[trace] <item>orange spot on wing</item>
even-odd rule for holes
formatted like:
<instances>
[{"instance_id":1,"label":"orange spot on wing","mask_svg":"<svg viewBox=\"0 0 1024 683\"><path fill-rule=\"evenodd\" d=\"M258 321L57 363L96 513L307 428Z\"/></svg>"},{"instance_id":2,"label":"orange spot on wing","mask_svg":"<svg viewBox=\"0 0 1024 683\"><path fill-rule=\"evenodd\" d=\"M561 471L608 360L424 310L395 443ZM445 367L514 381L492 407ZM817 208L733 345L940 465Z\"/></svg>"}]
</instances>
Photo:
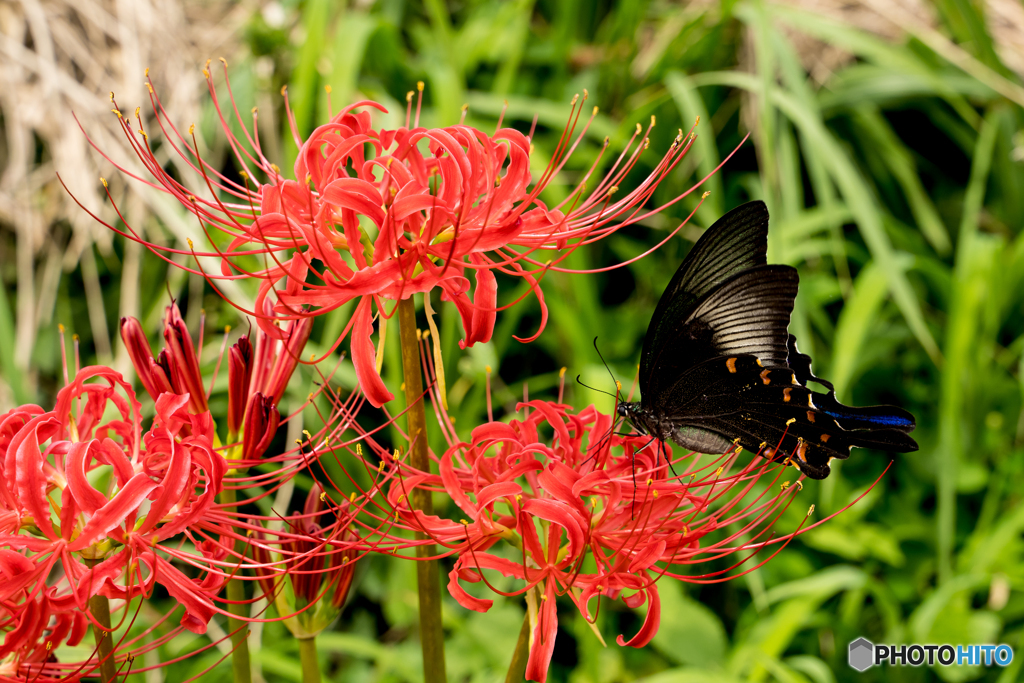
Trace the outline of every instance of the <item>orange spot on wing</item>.
<instances>
[{"instance_id":1,"label":"orange spot on wing","mask_svg":"<svg viewBox=\"0 0 1024 683\"><path fill-rule=\"evenodd\" d=\"M815 414L811 411L807 411L807 417L809 421L809 422L814 423L816 418L815 419Z\"/></svg>"},{"instance_id":2,"label":"orange spot on wing","mask_svg":"<svg viewBox=\"0 0 1024 683\"><path fill-rule=\"evenodd\" d=\"M736 368L736 364L737 358L734 357L727 359L726 364L728 369L730 373L735 373L737 372Z\"/></svg>"},{"instance_id":3,"label":"orange spot on wing","mask_svg":"<svg viewBox=\"0 0 1024 683\"><path fill-rule=\"evenodd\" d=\"M759 374L764 384L766 385L770 384L769 373L770 375L770 370L764 370Z\"/></svg>"},{"instance_id":4,"label":"orange spot on wing","mask_svg":"<svg viewBox=\"0 0 1024 683\"><path fill-rule=\"evenodd\" d=\"M783 390L783 394L784 402L789 402L791 399L791 388L787 388Z\"/></svg>"}]
</instances>

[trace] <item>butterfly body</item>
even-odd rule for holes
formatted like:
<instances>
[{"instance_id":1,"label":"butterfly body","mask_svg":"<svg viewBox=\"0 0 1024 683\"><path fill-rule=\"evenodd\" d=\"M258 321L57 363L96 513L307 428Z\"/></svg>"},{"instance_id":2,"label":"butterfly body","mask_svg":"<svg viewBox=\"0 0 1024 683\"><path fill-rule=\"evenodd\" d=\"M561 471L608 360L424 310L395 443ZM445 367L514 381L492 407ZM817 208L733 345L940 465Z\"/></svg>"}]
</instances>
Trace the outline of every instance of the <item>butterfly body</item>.
<instances>
[{"instance_id":1,"label":"butterfly body","mask_svg":"<svg viewBox=\"0 0 1024 683\"><path fill-rule=\"evenodd\" d=\"M736 444L775 460L788 461L810 478L821 479L828 475L832 458L846 459L854 446L902 452L917 450L917 444L908 434L915 426L913 415L892 405L861 408L842 405L835 397L832 384L811 374L811 359L797 350L795 338L787 332L799 280L795 268L766 264L768 213L763 202L752 202L727 213L700 238L677 271L658 304L645 338L640 365L641 402L618 404L618 414L629 419L638 431L702 453L723 453ZM806 386L813 380L829 391L816 392Z\"/></svg>"}]
</instances>

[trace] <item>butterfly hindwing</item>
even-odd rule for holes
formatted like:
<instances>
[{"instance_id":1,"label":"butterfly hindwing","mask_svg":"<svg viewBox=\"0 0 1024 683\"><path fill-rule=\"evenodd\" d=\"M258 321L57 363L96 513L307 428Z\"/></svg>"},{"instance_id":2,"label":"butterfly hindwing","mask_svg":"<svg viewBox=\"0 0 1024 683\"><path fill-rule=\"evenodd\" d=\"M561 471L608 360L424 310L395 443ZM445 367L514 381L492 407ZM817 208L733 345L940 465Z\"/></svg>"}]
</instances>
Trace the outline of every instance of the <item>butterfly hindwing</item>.
<instances>
[{"instance_id":1,"label":"butterfly hindwing","mask_svg":"<svg viewBox=\"0 0 1024 683\"><path fill-rule=\"evenodd\" d=\"M766 368L752 354L711 359L691 369L676 387L672 400L677 409L665 421L673 426L669 437L675 440L694 428L711 431L722 438L717 445L727 447L736 438L746 450L765 453L774 460L789 460L812 478L824 478L829 472L829 461L833 458L845 459L853 446L864 445L858 433L845 430L829 415L817 407L816 400L823 395L799 384L789 368Z\"/></svg>"},{"instance_id":2,"label":"butterfly hindwing","mask_svg":"<svg viewBox=\"0 0 1024 683\"><path fill-rule=\"evenodd\" d=\"M852 407L840 403L836 397L833 384L814 375L811 370L811 358L797 349L796 338L793 334L788 337L788 364L793 370L798 381L806 386L811 381L821 385L828 390L827 394L819 395L817 402L821 409L837 420L844 429L853 430L877 429L876 437L882 440L875 446L882 448L889 446L904 448L911 450L917 450L916 442L906 434L916 427L914 416L907 411L895 406ZM892 434L892 430L903 434L903 438Z\"/></svg>"}]
</instances>

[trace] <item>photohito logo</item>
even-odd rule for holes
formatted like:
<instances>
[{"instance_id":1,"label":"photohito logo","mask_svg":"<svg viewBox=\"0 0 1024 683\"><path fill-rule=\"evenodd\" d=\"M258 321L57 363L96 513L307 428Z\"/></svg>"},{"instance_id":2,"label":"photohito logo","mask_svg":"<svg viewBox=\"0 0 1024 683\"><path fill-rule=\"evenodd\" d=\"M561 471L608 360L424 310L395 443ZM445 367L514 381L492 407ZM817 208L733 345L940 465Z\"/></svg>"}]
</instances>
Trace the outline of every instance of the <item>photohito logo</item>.
<instances>
[{"instance_id":1,"label":"photohito logo","mask_svg":"<svg viewBox=\"0 0 1024 683\"><path fill-rule=\"evenodd\" d=\"M873 666L885 664L892 666L916 666L938 664L942 666L963 665L995 666L1006 667L1013 661L1014 653L1011 647L1005 644L993 645L922 645L918 644L904 645L876 645L862 637L849 643L848 664L855 670L862 672Z\"/></svg>"}]
</instances>

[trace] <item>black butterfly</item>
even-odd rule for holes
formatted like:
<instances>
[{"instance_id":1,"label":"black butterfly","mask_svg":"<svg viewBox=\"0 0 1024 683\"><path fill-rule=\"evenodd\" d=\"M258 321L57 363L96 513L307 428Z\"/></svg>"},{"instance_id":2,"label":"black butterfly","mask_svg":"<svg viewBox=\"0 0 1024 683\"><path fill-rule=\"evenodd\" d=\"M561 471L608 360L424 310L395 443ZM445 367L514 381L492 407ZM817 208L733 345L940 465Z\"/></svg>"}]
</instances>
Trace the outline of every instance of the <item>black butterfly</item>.
<instances>
[{"instance_id":1,"label":"black butterfly","mask_svg":"<svg viewBox=\"0 0 1024 683\"><path fill-rule=\"evenodd\" d=\"M724 453L735 443L777 461L788 461L809 477L823 480L829 473L832 458L847 459L853 446L900 452L917 451L917 443L907 434L916 427L912 414L895 406L849 407L836 400L833 384L812 375L810 356L800 353L788 327L798 287L798 273L792 266L766 264L768 212L764 202L754 201L730 211L705 232L685 258L658 303L644 340L639 377L642 401L618 404L618 414L628 418L637 430L662 440L670 439L687 449L710 454ZM827 394L806 387L811 380L829 389Z\"/></svg>"}]
</instances>

